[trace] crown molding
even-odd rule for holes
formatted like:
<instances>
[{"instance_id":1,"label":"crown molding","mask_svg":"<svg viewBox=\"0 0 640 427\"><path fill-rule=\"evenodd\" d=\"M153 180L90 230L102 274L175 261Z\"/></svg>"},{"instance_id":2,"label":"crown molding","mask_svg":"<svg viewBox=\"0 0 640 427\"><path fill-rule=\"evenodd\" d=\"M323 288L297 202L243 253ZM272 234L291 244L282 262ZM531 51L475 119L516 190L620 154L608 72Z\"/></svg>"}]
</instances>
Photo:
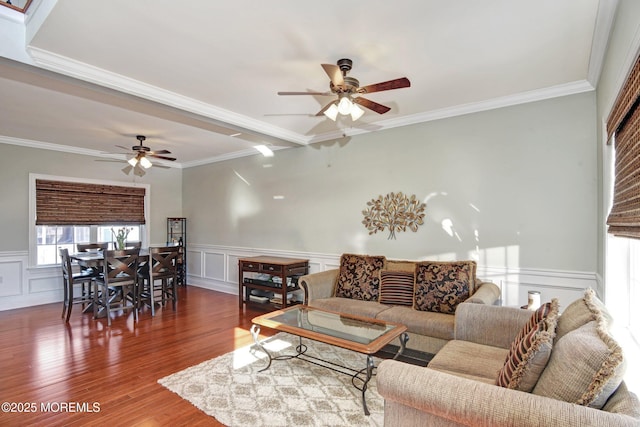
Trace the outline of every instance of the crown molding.
<instances>
[{"instance_id":1,"label":"crown molding","mask_svg":"<svg viewBox=\"0 0 640 427\"><path fill-rule=\"evenodd\" d=\"M597 87L603 66L610 35L614 24L616 12L618 4L618 0L600 0L597 13L590 55L587 75L587 79L593 87Z\"/></svg>"},{"instance_id":2,"label":"crown molding","mask_svg":"<svg viewBox=\"0 0 640 427\"><path fill-rule=\"evenodd\" d=\"M0 143L14 145L31 148L57 151L66 153L105 158L121 160L126 160L127 156L123 154L105 153L101 151L44 142L17 138L0 135ZM259 152L252 148L219 156L215 156L188 162L170 162L159 159L153 161L165 166L182 169L244 157L256 155L261 155ZM289 147L272 147L271 148L275 152Z\"/></svg>"},{"instance_id":3,"label":"crown molding","mask_svg":"<svg viewBox=\"0 0 640 427\"><path fill-rule=\"evenodd\" d=\"M101 157L115 157L112 155L106 155L100 151L70 146L51 143L5 136L0 135L0 143L15 145L32 148L42 149L82 155Z\"/></svg>"},{"instance_id":4,"label":"crown molding","mask_svg":"<svg viewBox=\"0 0 640 427\"><path fill-rule=\"evenodd\" d=\"M26 50L36 64L43 68L62 74L132 95L136 96L219 121L223 124L230 124L245 129L305 146L308 142L308 138L303 135L244 116L185 96L114 73L59 55L31 46L27 46Z\"/></svg>"},{"instance_id":5,"label":"crown molding","mask_svg":"<svg viewBox=\"0 0 640 427\"><path fill-rule=\"evenodd\" d=\"M412 125L437 120L517 105L540 101L553 98L593 91L596 89L586 80L574 82L497 98L429 111L422 113L370 123L369 128L374 127L377 131ZM309 143L314 143L367 133L373 131L364 126L360 128L341 129L327 133L319 134L312 137Z\"/></svg>"},{"instance_id":6,"label":"crown molding","mask_svg":"<svg viewBox=\"0 0 640 427\"><path fill-rule=\"evenodd\" d=\"M38 149L55 151L73 154L88 156L121 160L127 160L127 155L125 154L105 153L101 151L77 147L32 140L16 138L7 136L0 135L0 143ZM175 162L170 162L159 159L154 159L154 162L165 166L182 169L183 168L183 164Z\"/></svg>"}]
</instances>

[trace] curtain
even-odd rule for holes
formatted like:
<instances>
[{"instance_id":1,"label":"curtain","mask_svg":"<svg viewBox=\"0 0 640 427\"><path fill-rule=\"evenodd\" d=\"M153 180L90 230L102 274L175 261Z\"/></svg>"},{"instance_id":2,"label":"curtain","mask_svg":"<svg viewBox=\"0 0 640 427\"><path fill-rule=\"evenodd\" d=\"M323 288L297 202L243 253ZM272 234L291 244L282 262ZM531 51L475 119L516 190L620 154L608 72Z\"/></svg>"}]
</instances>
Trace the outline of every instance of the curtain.
<instances>
[{"instance_id":1,"label":"curtain","mask_svg":"<svg viewBox=\"0 0 640 427\"><path fill-rule=\"evenodd\" d=\"M145 188L131 187L44 180L36 179L36 225L98 225L145 224L144 206Z\"/></svg>"}]
</instances>

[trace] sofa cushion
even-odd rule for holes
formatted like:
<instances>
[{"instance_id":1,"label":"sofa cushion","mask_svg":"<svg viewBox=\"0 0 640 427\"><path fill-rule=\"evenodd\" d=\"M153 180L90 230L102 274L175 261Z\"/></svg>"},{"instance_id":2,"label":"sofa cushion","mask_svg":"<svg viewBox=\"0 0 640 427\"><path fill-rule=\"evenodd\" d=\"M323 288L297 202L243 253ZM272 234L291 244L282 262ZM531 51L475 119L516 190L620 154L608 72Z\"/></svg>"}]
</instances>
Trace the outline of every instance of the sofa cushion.
<instances>
[{"instance_id":1,"label":"sofa cushion","mask_svg":"<svg viewBox=\"0 0 640 427\"><path fill-rule=\"evenodd\" d=\"M476 380L491 384L495 384L495 380L502 366L508 350L496 347L479 344L467 341L458 340L454 340L447 343L434 357L428 364L429 368L459 376Z\"/></svg>"},{"instance_id":2,"label":"sofa cushion","mask_svg":"<svg viewBox=\"0 0 640 427\"><path fill-rule=\"evenodd\" d=\"M624 381L623 381L616 390L610 397L601 410L612 413L626 414L640 420L640 405L635 395L631 394L630 393Z\"/></svg>"},{"instance_id":3,"label":"sofa cushion","mask_svg":"<svg viewBox=\"0 0 640 427\"><path fill-rule=\"evenodd\" d=\"M372 318L376 318L378 314L390 308L390 306L384 305L374 301L368 301L354 300L349 298L329 297L331 298L316 299L310 302L308 306L336 312Z\"/></svg>"},{"instance_id":4,"label":"sofa cushion","mask_svg":"<svg viewBox=\"0 0 640 427\"><path fill-rule=\"evenodd\" d=\"M414 272L380 270L380 281L379 302L382 304L409 306L413 306L413 296L415 281Z\"/></svg>"},{"instance_id":5,"label":"sofa cushion","mask_svg":"<svg viewBox=\"0 0 640 427\"><path fill-rule=\"evenodd\" d=\"M379 297L379 287L380 277L379 272L385 267L385 256L372 256L348 254L342 254L340 262L340 266L334 294L337 297L368 301L378 301Z\"/></svg>"},{"instance_id":6,"label":"sofa cushion","mask_svg":"<svg viewBox=\"0 0 640 427\"><path fill-rule=\"evenodd\" d=\"M557 341L569 332L578 328L583 325L600 317L606 322L606 328L610 329L612 325L613 321L612 317L602 302L596 296L594 290L588 288L584 294L583 298L577 300L571 303L562 313L559 318L556 333L555 341Z\"/></svg>"},{"instance_id":7,"label":"sofa cushion","mask_svg":"<svg viewBox=\"0 0 640 427\"><path fill-rule=\"evenodd\" d=\"M466 300L475 291L475 281L476 265L475 261L455 261L451 262L425 261L416 263L416 279L414 309L422 311L429 311L453 314L458 304Z\"/></svg>"},{"instance_id":8,"label":"sofa cushion","mask_svg":"<svg viewBox=\"0 0 640 427\"><path fill-rule=\"evenodd\" d=\"M509 353L498 375L496 384L503 387L526 392L530 392L534 387L546 365L550 357L556 325L558 312L558 300L553 298L552 302L544 304L532 314L530 319L524 326L511 345Z\"/></svg>"},{"instance_id":9,"label":"sofa cushion","mask_svg":"<svg viewBox=\"0 0 640 427\"><path fill-rule=\"evenodd\" d=\"M387 321L404 324L407 328L408 332L426 336L448 340L452 340L454 337L455 316L434 312L424 312L415 310L410 307L399 306L395 306L380 312L376 318Z\"/></svg>"},{"instance_id":10,"label":"sofa cushion","mask_svg":"<svg viewBox=\"0 0 640 427\"><path fill-rule=\"evenodd\" d=\"M623 378L625 367L621 348L606 331L602 316L566 334L555 343L549 362L533 390L534 394L540 395L577 404L601 409L620 384Z\"/></svg>"}]
</instances>

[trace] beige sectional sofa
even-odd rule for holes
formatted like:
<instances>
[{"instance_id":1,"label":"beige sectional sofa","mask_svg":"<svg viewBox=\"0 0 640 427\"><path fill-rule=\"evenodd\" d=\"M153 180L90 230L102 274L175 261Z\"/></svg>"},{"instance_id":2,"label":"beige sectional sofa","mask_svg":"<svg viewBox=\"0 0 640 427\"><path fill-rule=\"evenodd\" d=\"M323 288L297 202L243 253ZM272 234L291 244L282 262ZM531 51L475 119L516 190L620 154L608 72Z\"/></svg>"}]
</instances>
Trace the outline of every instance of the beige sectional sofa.
<instances>
[{"instance_id":1,"label":"beige sectional sofa","mask_svg":"<svg viewBox=\"0 0 640 427\"><path fill-rule=\"evenodd\" d=\"M545 304L536 313L516 308L471 304L460 304L455 314L455 339L448 342L435 356L426 368L391 360L382 360L377 369L377 388L385 400L384 426L526 426L640 426L640 405L636 396L628 391L623 380L625 364L621 349L608 332L612 319L593 291L587 290L584 297L571 304L559 315L556 300Z\"/></svg>"},{"instance_id":2,"label":"beige sectional sofa","mask_svg":"<svg viewBox=\"0 0 640 427\"><path fill-rule=\"evenodd\" d=\"M371 256L352 254L342 254L340 262L340 268L304 276L299 279L299 284L305 291L305 303L313 307L355 315L381 319L407 325L409 340L406 348L434 354L454 337L455 310L458 305L471 303L492 305L500 296L500 289L494 284L476 279L476 263L472 261L445 262L437 261L406 261L388 260L383 256Z\"/></svg>"}]
</instances>

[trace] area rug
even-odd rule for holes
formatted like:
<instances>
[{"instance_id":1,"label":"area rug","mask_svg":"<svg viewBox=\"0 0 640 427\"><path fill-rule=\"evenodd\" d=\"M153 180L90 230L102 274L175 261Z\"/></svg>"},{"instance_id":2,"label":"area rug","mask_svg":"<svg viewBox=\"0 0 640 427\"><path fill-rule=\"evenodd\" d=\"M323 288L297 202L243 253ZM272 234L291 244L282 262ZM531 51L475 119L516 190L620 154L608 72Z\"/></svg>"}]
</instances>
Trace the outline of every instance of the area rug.
<instances>
[{"instance_id":1,"label":"area rug","mask_svg":"<svg viewBox=\"0 0 640 427\"><path fill-rule=\"evenodd\" d=\"M366 395L370 416L364 415L361 399L362 393L353 386L351 376L298 359L274 360L268 370L258 372L267 365L267 356L254 345L250 345L160 379L159 383L225 425L230 426L274 426L383 426L383 400L376 390L375 375L369 383ZM303 340L308 347L307 353L341 365L359 369L366 366L366 356L333 346L309 340ZM264 341L264 346L275 356L294 353L300 338L284 333L280 333Z\"/></svg>"}]
</instances>

